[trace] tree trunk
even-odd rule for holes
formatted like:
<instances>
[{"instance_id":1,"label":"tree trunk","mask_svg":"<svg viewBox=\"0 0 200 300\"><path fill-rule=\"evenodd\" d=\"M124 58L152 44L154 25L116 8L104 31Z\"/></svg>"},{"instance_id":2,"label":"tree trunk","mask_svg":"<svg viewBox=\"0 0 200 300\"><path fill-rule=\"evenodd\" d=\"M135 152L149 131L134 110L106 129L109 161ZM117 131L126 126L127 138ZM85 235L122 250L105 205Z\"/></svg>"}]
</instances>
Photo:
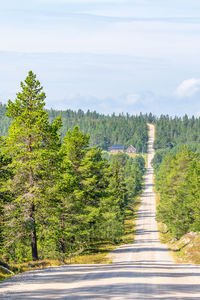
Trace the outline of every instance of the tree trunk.
<instances>
[{"instance_id":1,"label":"tree trunk","mask_svg":"<svg viewBox=\"0 0 200 300\"><path fill-rule=\"evenodd\" d=\"M32 224L31 239L32 256L33 261L38 260L37 242L36 228L35 217L35 206L33 202L31 205L31 211L30 216L32 220Z\"/></svg>"},{"instance_id":2,"label":"tree trunk","mask_svg":"<svg viewBox=\"0 0 200 300\"><path fill-rule=\"evenodd\" d=\"M35 217L35 208L34 199L32 203L31 202L30 213L30 217L32 221L31 236L31 241L32 257L33 261L38 260L37 242L36 226ZM33 185L33 171L31 167L30 170L29 179L30 187L34 186ZM28 143L28 151L29 153L32 152L32 143L31 136L29 136Z\"/></svg>"},{"instance_id":3,"label":"tree trunk","mask_svg":"<svg viewBox=\"0 0 200 300\"><path fill-rule=\"evenodd\" d=\"M65 240L64 235L63 236L60 240L61 253L64 255L66 250L65 247ZM61 216L61 228L64 234L65 229L65 217L63 213Z\"/></svg>"}]
</instances>

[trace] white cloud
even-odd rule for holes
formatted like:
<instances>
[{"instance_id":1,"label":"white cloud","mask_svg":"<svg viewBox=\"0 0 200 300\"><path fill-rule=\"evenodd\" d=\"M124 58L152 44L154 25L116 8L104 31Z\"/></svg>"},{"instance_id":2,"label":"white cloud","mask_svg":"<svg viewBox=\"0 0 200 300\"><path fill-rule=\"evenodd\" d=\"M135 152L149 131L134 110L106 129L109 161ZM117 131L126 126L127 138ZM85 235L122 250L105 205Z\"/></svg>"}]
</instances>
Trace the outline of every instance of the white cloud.
<instances>
[{"instance_id":1,"label":"white cloud","mask_svg":"<svg viewBox=\"0 0 200 300\"><path fill-rule=\"evenodd\" d=\"M190 79L184 80L177 88L175 92L175 95L179 98L189 98L195 96L200 90L200 79L192 78Z\"/></svg>"}]
</instances>

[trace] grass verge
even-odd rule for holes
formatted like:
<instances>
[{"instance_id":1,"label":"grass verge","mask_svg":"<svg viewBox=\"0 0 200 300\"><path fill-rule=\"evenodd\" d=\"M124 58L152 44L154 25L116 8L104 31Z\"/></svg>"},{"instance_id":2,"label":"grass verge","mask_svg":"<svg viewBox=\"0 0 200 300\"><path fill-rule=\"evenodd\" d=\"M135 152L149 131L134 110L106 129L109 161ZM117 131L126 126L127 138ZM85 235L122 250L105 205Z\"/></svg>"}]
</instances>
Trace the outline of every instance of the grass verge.
<instances>
[{"instance_id":1,"label":"grass verge","mask_svg":"<svg viewBox=\"0 0 200 300\"><path fill-rule=\"evenodd\" d=\"M192 232L188 233L183 236L178 240L174 239L166 230L166 228L164 224L160 223L159 225L160 237L160 241L168 246L171 253L174 259L175 263L185 263L200 264L200 233L198 232Z\"/></svg>"},{"instance_id":2,"label":"grass verge","mask_svg":"<svg viewBox=\"0 0 200 300\"><path fill-rule=\"evenodd\" d=\"M133 204L129 204L129 205L126 211L125 226L125 233L122 237L121 245L124 244L128 244L133 243L135 239L136 225L137 214L141 201L141 196L138 196L135 200Z\"/></svg>"}]
</instances>

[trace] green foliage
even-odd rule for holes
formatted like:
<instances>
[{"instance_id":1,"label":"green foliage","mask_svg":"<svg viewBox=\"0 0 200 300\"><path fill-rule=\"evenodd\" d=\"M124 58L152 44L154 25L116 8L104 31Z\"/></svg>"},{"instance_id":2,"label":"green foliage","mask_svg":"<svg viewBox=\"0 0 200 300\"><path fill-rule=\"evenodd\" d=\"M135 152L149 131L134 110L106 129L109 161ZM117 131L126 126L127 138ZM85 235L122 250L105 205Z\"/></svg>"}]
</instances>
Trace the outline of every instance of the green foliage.
<instances>
[{"instance_id":1,"label":"green foliage","mask_svg":"<svg viewBox=\"0 0 200 300\"><path fill-rule=\"evenodd\" d=\"M61 124L60 120L56 120L51 126L48 121L48 115L44 109L44 104L45 95L42 91L39 81L36 80L36 76L31 71L24 82L20 84L23 91L18 93L14 103L9 100L7 109L9 117L14 118L8 132L8 136L4 141L2 145L2 154L11 159L7 166L7 170L12 170L12 176L5 181L5 187L9 193L13 194L13 200L4 205L4 245L9 251L11 257L19 259L27 252L27 258L38 259L37 240L37 230L38 224L43 217L43 208L47 205L44 195L45 191L51 183L56 168L57 150L60 144L59 136L57 132ZM31 245L32 255L30 252L29 245ZM19 247L20 242L24 247Z\"/></svg>"},{"instance_id":2,"label":"green foliage","mask_svg":"<svg viewBox=\"0 0 200 300\"><path fill-rule=\"evenodd\" d=\"M156 180L156 187L160 194L160 202L157 215L158 220L163 222L167 227L170 233L177 238L179 238L183 235L191 231L199 231L200 228L199 223L199 218L200 196L199 192L200 188L200 164L199 155L193 152L188 147L184 146L180 152L174 155L170 154L166 155L161 164L158 170Z\"/></svg>"},{"instance_id":3,"label":"green foliage","mask_svg":"<svg viewBox=\"0 0 200 300\"><path fill-rule=\"evenodd\" d=\"M126 148L131 145L134 145L138 153L141 152L145 153L147 151L148 131L146 121L147 116L139 115L141 116L130 116L129 114L125 115L122 114L118 116L114 114L110 116L101 115L96 112L91 112L89 111L85 113L81 110L77 112L70 110L63 111L59 111L51 109L47 111L48 113L50 123L53 123L55 118L61 116L63 125L60 131L62 139L68 130L72 130L75 126L79 126L80 130L85 134L90 134L90 146L97 146L103 149L108 150L111 145L116 144L123 144ZM7 135L7 131L10 123L9 117L5 116L6 111L6 107L0 103L0 135Z\"/></svg>"},{"instance_id":4,"label":"green foliage","mask_svg":"<svg viewBox=\"0 0 200 300\"><path fill-rule=\"evenodd\" d=\"M115 155L110 155L109 159L112 166L118 163L120 167L120 172L122 172L122 175L124 179L127 193L125 199L126 202L131 201L134 197L138 195L142 188L143 177L145 169L145 161L143 157L144 156L139 155L134 157L135 158L131 157L124 153L119 153Z\"/></svg>"},{"instance_id":5,"label":"green foliage","mask_svg":"<svg viewBox=\"0 0 200 300\"><path fill-rule=\"evenodd\" d=\"M110 163L112 176L110 181L109 188L109 195L111 196L105 199L104 212L104 223L102 223L101 228L105 239L108 239L112 237L112 241L119 241L121 236L124 232L124 227L125 209L130 205L128 204L133 203L137 195L141 192L144 170L145 162L143 156L138 156L133 158L124 153L118 153L114 155L109 155L104 153L104 157L106 157ZM110 207L110 212L105 211L107 207Z\"/></svg>"},{"instance_id":6,"label":"green foliage","mask_svg":"<svg viewBox=\"0 0 200 300\"><path fill-rule=\"evenodd\" d=\"M147 150L148 133L147 126L146 122L143 116L137 116L123 115L116 116L115 114L108 116L101 115L95 112L89 112L85 113L79 109L77 113L70 110L65 111L61 111L49 110L49 118L51 122L56 116L62 116L63 127L61 131L62 138L65 135L66 131L71 129L78 125L81 131L86 134L90 134L90 146L97 146L103 149L108 150L109 147L114 144L123 144L126 148L131 144L136 147L137 152L146 152Z\"/></svg>"},{"instance_id":7,"label":"green foliage","mask_svg":"<svg viewBox=\"0 0 200 300\"><path fill-rule=\"evenodd\" d=\"M8 129L10 125L11 121L9 117L6 114L6 105L3 105L1 102L0 104L0 135L4 136L7 135Z\"/></svg>"},{"instance_id":8,"label":"green foliage","mask_svg":"<svg viewBox=\"0 0 200 300\"><path fill-rule=\"evenodd\" d=\"M192 144L193 150L200 150L199 144L200 140L200 118L193 118L195 117L190 118L186 115L182 118L176 117L172 118L168 116L162 116L156 121L156 138L154 143L154 147L156 150L159 149L172 148L178 145Z\"/></svg>"},{"instance_id":9,"label":"green foliage","mask_svg":"<svg viewBox=\"0 0 200 300\"><path fill-rule=\"evenodd\" d=\"M199 174L200 168L199 161L200 145L200 118L189 118L186 114L183 118L164 116L163 115L156 120L156 138L154 144L154 148L157 150L153 160L153 164L156 176L156 187L161 197L157 215L158 220L165 223L170 234L177 238L179 238L190 231L199 231L199 204L200 199L199 195L200 181Z\"/></svg>"},{"instance_id":10,"label":"green foliage","mask_svg":"<svg viewBox=\"0 0 200 300\"><path fill-rule=\"evenodd\" d=\"M177 154L181 149L185 145L187 145L191 151L200 153L200 118L193 118L195 117L190 118L186 115L182 118L174 117L174 118L167 116L161 115L161 117L156 119L156 137L154 142L154 146L156 153L153 160L153 166L156 173L163 159L167 153L173 154Z\"/></svg>"},{"instance_id":11,"label":"green foliage","mask_svg":"<svg viewBox=\"0 0 200 300\"><path fill-rule=\"evenodd\" d=\"M7 114L12 121L8 130L8 136L1 139L0 166L0 194L1 198L0 207L0 249L1 259L11 262L22 262L31 260L59 258L64 259L71 254L89 247L96 242L104 241L119 242L124 231L124 221L125 209L141 190L145 163L142 156L131 158L124 153L111 156L107 159L100 148L91 146L91 144L98 144L96 140L91 141L89 135L83 132L76 126L64 133L62 144L58 131L62 129L60 116L53 121L44 108L45 95L35 74L30 71L25 81L21 85L22 91L18 93L15 102L8 101ZM93 113L93 120L90 113L85 114L79 111L74 117L72 124L77 117L81 120L87 116L87 131L93 130L91 126L98 128L106 124L102 129L99 136L107 129L110 137L116 129L115 136L119 135L119 142L131 142L130 136L137 139L138 151L145 151L147 130L145 122L143 117L116 116L106 117ZM119 125L126 130L128 125L131 129L122 141L123 134L119 130ZM71 110L66 122L71 119ZM0 107L5 114L5 106ZM98 130L92 133L94 137ZM51 114L57 114L54 110ZM138 123L138 131L135 129Z\"/></svg>"}]
</instances>

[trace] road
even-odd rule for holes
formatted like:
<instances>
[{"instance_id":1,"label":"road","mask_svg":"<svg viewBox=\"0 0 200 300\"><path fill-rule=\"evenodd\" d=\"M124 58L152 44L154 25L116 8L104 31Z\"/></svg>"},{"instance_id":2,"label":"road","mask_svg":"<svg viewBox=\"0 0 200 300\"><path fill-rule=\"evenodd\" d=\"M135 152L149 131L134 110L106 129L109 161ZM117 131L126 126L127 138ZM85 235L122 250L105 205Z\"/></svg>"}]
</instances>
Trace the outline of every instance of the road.
<instances>
[{"instance_id":1,"label":"road","mask_svg":"<svg viewBox=\"0 0 200 300\"><path fill-rule=\"evenodd\" d=\"M64 266L26 272L7 280L0 284L0 299L88 299L164 299L168 300L173 299L189 300L196 299L200 299L200 266L188 264L174 264L166 246L160 244L155 217L155 196L153 192L153 170L151 166L151 160L154 154L153 147L154 131L154 127L150 125L148 160L148 167L145 178L145 188L142 197L142 203L138 213L136 239L133 244L122 246L117 249L112 253L113 259L113 263L109 265L78 265Z\"/></svg>"}]
</instances>

